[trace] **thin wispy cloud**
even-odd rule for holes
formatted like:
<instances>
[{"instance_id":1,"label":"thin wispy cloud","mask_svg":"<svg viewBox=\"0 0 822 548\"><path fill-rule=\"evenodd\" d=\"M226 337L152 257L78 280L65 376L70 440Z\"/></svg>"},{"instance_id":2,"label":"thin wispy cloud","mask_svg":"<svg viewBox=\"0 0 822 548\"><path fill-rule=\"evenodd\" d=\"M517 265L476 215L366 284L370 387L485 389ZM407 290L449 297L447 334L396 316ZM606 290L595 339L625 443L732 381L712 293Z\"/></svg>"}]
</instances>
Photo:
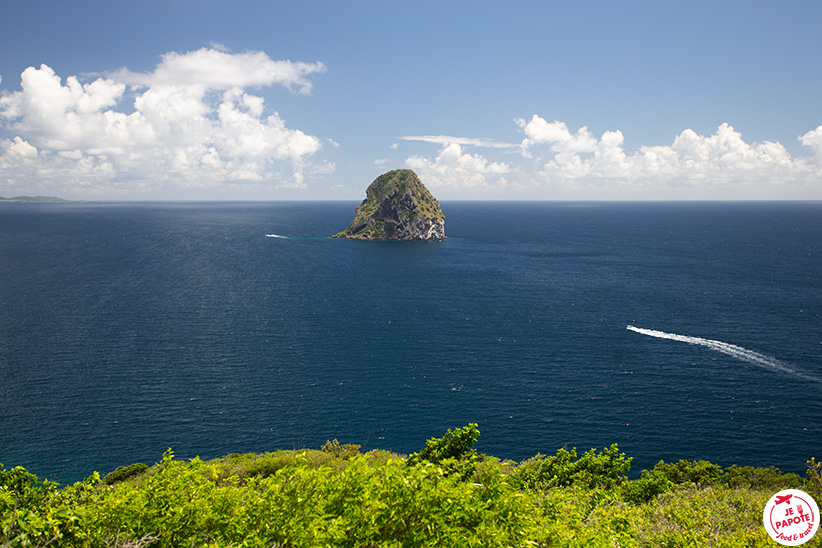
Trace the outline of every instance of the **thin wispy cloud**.
<instances>
[{"instance_id":1,"label":"thin wispy cloud","mask_svg":"<svg viewBox=\"0 0 822 548\"><path fill-rule=\"evenodd\" d=\"M163 55L160 64L150 73L133 72L125 68L111 73L110 78L116 81L134 85L153 87L162 85L203 87L215 90L278 85L282 85L292 89L297 88L300 94L310 94L313 85L309 76L326 72L325 64L318 62L310 63L273 60L263 52L256 51L233 54L220 49L210 48L202 48L195 51L184 53L170 52Z\"/></svg>"},{"instance_id":2,"label":"thin wispy cloud","mask_svg":"<svg viewBox=\"0 0 822 548\"><path fill-rule=\"evenodd\" d=\"M417 141L433 143L445 145L454 144L465 146L469 146L489 148L508 149L514 149L521 145L514 143L509 143L490 139L463 137L459 137L440 135L424 135L422 136L402 136L398 139L409 141Z\"/></svg>"}]
</instances>

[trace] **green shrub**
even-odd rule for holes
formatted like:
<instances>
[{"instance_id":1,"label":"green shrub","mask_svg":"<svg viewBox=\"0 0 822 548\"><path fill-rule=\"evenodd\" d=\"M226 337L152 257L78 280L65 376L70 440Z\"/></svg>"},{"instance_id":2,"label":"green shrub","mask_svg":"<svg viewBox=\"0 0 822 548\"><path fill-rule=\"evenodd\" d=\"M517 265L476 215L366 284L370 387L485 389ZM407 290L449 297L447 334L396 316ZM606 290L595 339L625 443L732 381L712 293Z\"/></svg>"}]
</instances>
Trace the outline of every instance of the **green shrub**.
<instances>
[{"instance_id":1,"label":"green shrub","mask_svg":"<svg viewBox=\"0 0 822 548\"><path fill-rule=\"evenodd\" d=\"M808 468L806 473L809 481L815 489L822 489L822 462L817 462L813 456L807 463Z\"/></svg>"},{"instance_id":2,"label":"green shrub","mask_svg":"<svg viewBox=\"0 0 822 548\"><path fill-rule=\"evenodd\" d=\"M544 491L539 491L539 496L535 498L538 508L537 520L543 528L539 535L533 538L538 546L546 546L568 548L600 548L620 546L636 547L637 543L633 540L635 528L642 525L637 523L635 508L621 500L621 493L616 489L589 489L577 486L557 487ZM535 492L525 491L525 496Z\"/></svg>"},{"instance_id":3,"label":"green shrub","mask_svg":"<svg viewBox=\"0 0 822 548\"><path fill-rule=\"evenodd\" d=\"M296 463L298 453L295 451L277 451L273 453L268 453L261 455L247 463L242 471L238 471L241 478L257 476L262 477L266 477L274 475L280 470L287 467L292 466Z\"/></svg>"},{"instance_id":4,"label":"green shrub","mask_svg":"<svg viewBox=\"0 0 822 548\"><path fill-rule=\"evenodd\" d=\"M321 451L328 453L336 457L344 459L349 459L360 454L360 445L352 444L348 444L340 445L337 439L332 440L334 441L328 441L322 446Z\"/></svg>"},{"instance_id":5,"label":"green shrub","mask_svg":"<svg viewBox=\"0 0 822 548\"><path fill-rule=\"evenodd\" d=\"M102 478L102 482L107 485L111 485L117 482L120 482L144 472L150 467L143 463L136 463L123 467L119 467Z\"/></svg>"},{"instance_id":6,"label":"green shrub","mask_svg":"<svg viewBox=\"0 0 822 548\"><path fill-rule=\"evenodd\" d=\"M575 448L570 452L561 447L555 456L545 456L540 453L523 462L513 470L510 476L511 483L520 489L542 489L562 485L568 485L570 467L576 456Z\"/></svg>"},{"instance_id":7,"label":"green shrub","mask_svg":"<svg viewBox=\"0 0 822 548\"><path fill-rule=\"evenodd\" d=\"M447 459L462 459L473 456L476 452L471 448L481 434L477 424L472 423L467 426L453 430L449 429L442 438L432 438L427 440L425 448L418 453L410 455L407 462L411 465L422 462L439 463Z\"/></svg>"},{"instance_id":8,"label":"green shrub","mask_svg":"<svg viewBox=\"0 0 822 548\"><path fill-rule=\"evenodd\" d=\"M638 546L699 547L731 548L748 547L771 547L776 545L769 537L762 524L762 513L766 503L773 494L769 489L763 491L729 488L719 485L700 487L684 484L656 497L653 503L637 507L638 515L636 521L639 525L636 529L636 539Z\"/></svg>"},{"instance_id":9,"label":"green shrub","mask_svg":"<svg viewBox=\"0 0 822 548\"><path fill-rule=\"evenodd\" d=\"M734 465L725 468L725 472L720 479L722 483L731 487L739 487L780 490L790 488L800 488L803 483L801 478L797 474L789 473L782 473L778 468L772 467L767 468L747 466L742 467Z\"/></svg>"},{"instance_id":10,"label":"green shrub","mask_svg":"<svg viewBox=\"0 0 822 548\"><path fill-rule=\"evenodd\" d=\"M71 531L76 528L79 518L77 513L61 504L62 495L58 489L58 483L45 480L39 480L36 475L29 472L24 467L16 467L8 471L0 463L0 546L9 547L46 546L62 539L68 539L72 537ZM96 475L89 479L96 484L100 477Z\"/></svg>"},{"instance_id":11,"label":"green shrub","mask_svg":"<svg viewBox=\"0 0 822 548\"><path fill-rule=\"evenodd\" d=\"M559 449L556 455L547 457L540 454L524 462L511 473L512 483L522 489L545 489L555 487L577 485L589 488L600 487L610 487L621 484L626 480L632 459L619 452L617 443L599 452L592 448L577 459L576 447L570 451L563 448Z\"/></svg>"},{"instance_id":12,"label":"green shrub","mask_svg":"<svg viewBox=\"0 0 822 548\"><path fill-rule=\"evenodd\" d=\"M427 440L425 448L419 452L411 454L406 461L407 466L413 466L428 463L439 465L444 469L447 475L453 474L466 481L474 474L477 457L476 452L472 447L480 435L477 424L472 423L464 427L446 431L445 435L441 438L432 438Z\"/></svg>"},{"instance_id":13,"label":"green shrub","mask_svg":"<svg viewBox=\"0 0 822 548\"><path fill-rule=\"evenodd\" d=\"M406 457L390 451L381 449L373 449L364 454L365 459L372 467L383 466L390 460L397 461L404 461Z\"/></svg>"},{"instance_id":14,"label":"green shrub","mask_svg":"<svg viewBox=\"0 0 822 548\"><path fill-rule=\"evenodd\" d=\"M672 484L662 472L658 470L649 471L643 470L639 479L625 482L622 486L624 500L635 504L644 503L654 499L659 495L670 490Z\"/></svg>"},{"instance_id":15,"label":"green shrub","mask_svg":"<svg viewBox=\"0 0 822 548\"><path fill-rule=\"evenodd\" d=\"M592 448L583 455L574 465L573 483L591 488L598 487L609 487L621 484L627 480L627 474L630 470L632 458L626 457L624 453L619 453L617 444L613 444L599 452Z\"/></svg>"},{"instance_id":16,"label":"green shrub","mask_svg":"<svg viewBox=\"0 0 822 548\"><path fill-rule=\"evenodd\" d=\"M267 477L275 474L281 469L294 464L294 456L285 452L277 452L272 454L268 453L247 463L244 469L240 472L239 477L252 477L256 476L263 477Z\"/></svg>"},{"instance_id":17,"label":"green shrub","mask_svg":"<svg viewBox=\"0 0 822 548\"><path fill-rule=\"evenodd\" d=\"M0 463L0 491L10 496L18 507L29 507L38 505L45 502L56 489L59 484L46 480L42 481L34 474L19 466L8 470ZM0 513L4 509L0 507Z\"/></svg>"},{"instance_id":18,"label":"green shrub","mask_svg":"<svg viewBox=\"0 0 822 548\"><path fill-rule=\"evenodd\" d=\"M694 461L679 460L677 463L667 463L660 461L653 469L662 473L674 484L692 483L700 487L711 485L719 479L723 473L722 467L704 460Z\"/></svg>"},{"instance_id":19,"label":"green shrub","mask_svg":"<svg viewBox=\"0 0 822 548\"><path fill-rule=\"evenodd\" d=\"M765 468L761 467L731 465L723 469L721 466L703 460L697 461L680 460L676 463L666 463L662 460L654 467L654 471L662 473L669 481L675 484L692 484L700 488L720 484L732 487L763 489L775 489L798 488L803 485L802 479L796 474L790 473L782 473L778 468L772 467Z\"/></svg>"}]
</instances>

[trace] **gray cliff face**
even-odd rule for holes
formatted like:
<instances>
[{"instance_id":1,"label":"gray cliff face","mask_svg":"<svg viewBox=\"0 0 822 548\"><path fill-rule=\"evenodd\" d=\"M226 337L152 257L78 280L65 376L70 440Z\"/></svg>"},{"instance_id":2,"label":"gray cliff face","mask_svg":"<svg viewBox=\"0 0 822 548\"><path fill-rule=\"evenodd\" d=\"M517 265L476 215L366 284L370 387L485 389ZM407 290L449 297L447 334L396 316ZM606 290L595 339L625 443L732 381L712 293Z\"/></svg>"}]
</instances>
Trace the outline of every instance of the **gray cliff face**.
<instances>
[{"instance_id":1,"label":"gray cliff face","mask_svg":"<svg viewBox=\"0 0 822 548\"><path fill-rule=\"evenodd\" d=\"M441 240L446 238L445 234L444 219L440 218L438 219L422 219L408 226L401 227L401 234L400 239L427 240Z\"/></svg>"},{"instance_id":2,"label":"gray cliff face","mask_svg":"<svg viewBox=\"0 0 822 548\"><path fill-rule=\"evenodd\" d=\"M413 171L405 169L392 171L380 176L369 186L366 192L367 197L357 209L355 218L348 229L333 236L338 238L361 239L424 240L445 240L444 218L438 202L425 187Z\"/></svg>"},{"instance_id":3,"label":"gray cliff face","mask_svg":"<svg viewBox=\"0 0 822 548\"><path fill-rule=\"evenodd\" d=\"M410 219L389 202L384 202L375 215L365 220L364 224L354 230L355 234L361 232L365 229L371 228L373 233L377 235L383 232L385 237L381 238L376 236L369 239L425 240L441 240L446 238L445 233L444 218L422 218ZM414 207L408 209L413 212Z\"/></svg>"}]
</instances>

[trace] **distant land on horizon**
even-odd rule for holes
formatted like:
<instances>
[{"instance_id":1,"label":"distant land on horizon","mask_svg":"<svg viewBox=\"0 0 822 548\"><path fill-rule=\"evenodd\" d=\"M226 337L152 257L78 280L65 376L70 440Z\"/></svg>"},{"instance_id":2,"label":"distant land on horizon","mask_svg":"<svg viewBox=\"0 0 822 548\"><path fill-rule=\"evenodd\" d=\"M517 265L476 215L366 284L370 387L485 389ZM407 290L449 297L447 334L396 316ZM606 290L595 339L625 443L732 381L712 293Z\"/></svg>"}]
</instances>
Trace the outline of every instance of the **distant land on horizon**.
<instances>
[{"instance_id":1,"label":"distant land on horizon","mask_svg":"<svg viewBox=\"0 0 822 548\"><path fill-rule=\"evenodd\" d=\"M69 200L57 197L45 196L17 196L10 198L0 197L0 202L68 202Z\"/></svg>"}]
</instances>

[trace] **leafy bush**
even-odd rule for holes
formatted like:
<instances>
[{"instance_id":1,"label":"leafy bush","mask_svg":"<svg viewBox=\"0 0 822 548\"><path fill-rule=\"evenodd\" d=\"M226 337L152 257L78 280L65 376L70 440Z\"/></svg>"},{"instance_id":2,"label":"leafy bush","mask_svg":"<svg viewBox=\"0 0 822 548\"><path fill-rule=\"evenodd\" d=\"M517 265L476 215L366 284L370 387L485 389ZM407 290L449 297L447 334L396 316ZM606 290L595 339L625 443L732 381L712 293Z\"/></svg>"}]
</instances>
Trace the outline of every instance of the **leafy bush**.
<instances>
[{"instance_id":1,"label":"leafy bush","mask_svg":"<svg viewBox=\"0 0 822 548\"><path fill-rule=\"evenodd\" d=\"M426 447L419 452L411 454L407 459L405 464L412 466L428 463L440 465L445 471L446 475L453 474L464 480L469 479L474 473L477 460L477 453L472 447L480 435L477 424L472 423L464 427L446 431L445 435L440 438L432 438L426 441Z\"/></svg>"},{"instance_id":2,"label":"leafy bush","mask_svg":"<svg viewBox=\"0 0 822 548\"><path fill-rule=\"evenodd\" d=\"M340 445L336 438L332 441L328 441L322 446L321 451L328 453L336 457L344 459L348 459L360 454L360 445L352 444L348 444Z\"/></svg>"},{"instance_id":3,"label":"leafy bush","mask_svg":"<svg viewBox=\"0 0 822 548\"><path fill-rule=\"evenodd\" d=\"M366 461L373 467L384 466L389 460L397 461L401 461L405 460L405 457L387 450L375 449L364 454Z\"/></svg>"},{"instance_id":4,"label":"leafy bush","mask_svg":"<svg viewBox=\"0 0 822 548\"><path fill-rule=\"evenodd\" d=\"M14 502L12 506L25 507L36 506L46 502L48 498L57 488L58 483L45 480L40 481L36 475L29 472L23 467L18 467L8 470L0 463L0 492L11 496L6 498ZM0 505L0 511L7 509Z\"/></svg>"},{"instance_id":5,"label":"leafy bush","mask_svg":"<svg viewBox=\"0 0 822 548\"><path fill-rule=\"evenodd\" d=\"M219 459L218 477L224 479L235 476L241 479L252 477L266 477L274 475L280 470L296 464L299 459L313 466L333 465L340 466L341 459L328 452L308 449L299 451L291 451L283 450L262 454L235 455L224 459Z\"/></svg>"},{"instance_id":6,"label":"leafy bush","mask_svg":"<svg viewBox=\"0 0 822 548\"><path fill-rule=\"evenodd\" d=\"M731 465L724 469L720 466L706 461L691 461L681 460L676 463L666 463L662 460L654 467L654 471L662 473L669 481L675 484L692 484L699 488L720 484L732 487L773 489L798 488L803 485L802 479L796 474L788 473L782 473L778 468L772 467L765 468L759 467Z\"/></svg>"},{"instance_id":7,"label":"leafy bush","mask_svg":"<svg viewBox=\"0 0 822 548\"><path fill-rule=\"evenodd\" d=\"M807 463L808 468L806 473L809 480L815 489L822 489L822 462L817 462L813 456Z\"/></svg>"},{"instance_id":8,"label":"leafy bush","mask_svg":"<svg viewBox=\"0 0 822 548\"><path fill-rule=\"evenodd\" d=\"M254 476L267 477L276 474L279 470L294 464L295 460L294 454L286 451L272 453L267 453L250 460L242 468L235 470L235 475L241 478L254 477Z\"/></svg>"},{"instance_id":9,"label":"leafy bush","mask_svg":"<svg viewBox=\"0 0 822 548\"><path fill-rule=\"evenodd\" d=\"M691 483L703 487L712 484L718 480L723 473L722 467L704 460L694 461L679 460L677 463L667 463L660 461L653 469L662 473L670 481L675 484Z\"/></svg>"},{"instance_id":10,"label":"leafy bush","mask_svg":"<svg viewBox=\"0 0 822 548\"><path fill-rule=\"evenodd\" d=\"M682 484L677 488L656 497L653 503L636 507L637 514L633 522L638 524L633 545L655 547L699 547L708 546L720 548L759 547L765 548L775 546L762 525L762 513L766 503L773 494L770 490L748 490L718 486L698 487L694 484Z\"/></svg>"},{"instance_id":11,"label":"leafy bush","mask_svg":"<svg viewBox=\"0 0 822 548\"><path fill-rule=\"evenodd\" d=\"M654 499L659 495L670 490L672 484L662 472L658 470L649 471L643 470L639 479L625 482L622 486L623 494L623 498L628 502L637 504L647 502Z\"/></svg>"},{"instance_id":12,"label":"leafy bush","mask_svg":"<svg viewBox=\"0 0 822 548\"><path fill-rule=\"evenodd\" d=\"M135 463L125 467L119 467L102 478L102 482L108 486L140 474L146 471L149 467L143 463Z\"/></svg>"},{"instance_id":13,"label":"leafy bush","mask_svg":"<svg viewBox=\"0 0 822 548\"><path fill-rule=\"evenodd\" d=\"M734 465L725 468L725 472L720 479L722 483L731 487L760 488L764 488L773 489L777 491L789 488L801 488L803 483L801 478L797 474L789 473L782 473L778 468L772 467L767 468L747 466L742 467Z\"/></svg>"},{"instance_id":14,"label":"leafy bush","mask_svg":"<svg viewBox=\"0 0 822 548\"><path fill-rule=\"evenodd\" d=\"M572 476L572 483L580 484L589 488L600 487L609 487L620 484L627 480L627 474L630 470L632 458L626 457L624 453L619 453L617 444L613 444L599 452L592 448L583 455L574 465L574 472Z\"/></svg>"},{"instance_id":15,"label":"leafy bush","mask_svg":"<svg viewBox=\"0 0 822 548\"><path fill-rule=\"evenodd\" d=\"M0 544L4 547L45 546L63 538L72 538L71 531L75 528L80 518L76 513L60 504L61 494L57 488L58 483L45 480L41 481L36 476L20 466L7 471L0 463ZM99 478L96 474L89 480L96 484Z\"/></svg>"},{"instance_id":16,"label":"leafy bush","mask_svg":"<svg viewBox=\"0 0 822 548\"><path fill-rule=\"evenodd\" d=\"M410 466L422 462L439 463L447 459L463 459L475 455L475 450L470 449L480 436L480 432L477 424L472 423L467 426L453 430L449 429L442 438L432 438L427 441L424 449L409 456L407 461Z\"/></svg>"},{"instance_id":17,"label":"leafy bush","mask_svg":"<svg viewBox=\"0 0 822 548\"><path fill-rule=\"evenodd\" d=\"M577 459L576 447L570 451L563 448L559 449L556 455L547 457L540 454L524 462L511 473L511 482L522 489L544 489L565 486L577 485L589 488L600 487L610 487L621 484L627 480L627 473L630 469L631 458L619 452L617 443L599 452L592 448Z\"/></svg>"}]
</instances>

